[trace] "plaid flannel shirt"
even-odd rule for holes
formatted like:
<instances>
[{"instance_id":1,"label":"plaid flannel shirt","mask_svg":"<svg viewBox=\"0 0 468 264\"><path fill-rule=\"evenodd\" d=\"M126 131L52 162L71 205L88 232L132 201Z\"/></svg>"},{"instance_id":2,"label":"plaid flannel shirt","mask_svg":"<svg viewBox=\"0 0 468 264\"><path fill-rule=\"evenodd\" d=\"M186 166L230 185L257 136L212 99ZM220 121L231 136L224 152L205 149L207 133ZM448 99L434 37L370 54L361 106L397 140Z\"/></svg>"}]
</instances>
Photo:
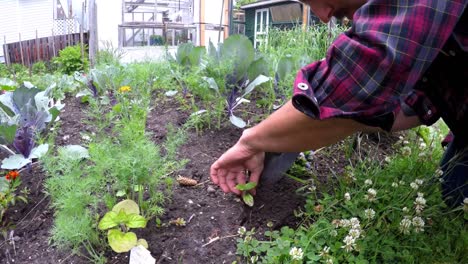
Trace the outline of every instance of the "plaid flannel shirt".
<instances>
[{"instance_id":1,"label":"plaid flannel shirt","mask_svg":"<svg viewBox=\"0 0 468 264\"><path fill-rule=\"evenodd\" d=\"M350 118L370 126L378 126L387 131L391 129L396 115L406 105L416 113L424 124L429 125L435 122L440 116L438 110L423 91L415 90L414 87L437 56L450 36L454 36L466 53L468 40L466 32L467 25L457 26L459 33L455 27L467 4L468 0L401 0L397 1L379 0L370 0L355 12L351 29L338 36L328 50L326 58L306 66L299 71L294 84L293 106L307 115L320 120L333 117ZM467 89L465 81L462 88Z\"/></svg>"}]
</instances>

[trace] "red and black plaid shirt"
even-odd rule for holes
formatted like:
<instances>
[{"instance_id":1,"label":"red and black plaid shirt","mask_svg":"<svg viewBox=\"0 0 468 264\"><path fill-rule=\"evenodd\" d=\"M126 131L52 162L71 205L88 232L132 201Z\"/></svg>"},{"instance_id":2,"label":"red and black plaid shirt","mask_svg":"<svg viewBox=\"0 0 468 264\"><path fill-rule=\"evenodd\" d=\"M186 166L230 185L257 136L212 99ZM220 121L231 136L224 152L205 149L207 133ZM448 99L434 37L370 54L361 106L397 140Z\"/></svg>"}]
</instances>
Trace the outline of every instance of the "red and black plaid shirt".
<instances>
[{"instance_id":1,"label":"red and black plaid shirt","mask_svg":"<svg viewBox=\"0 0 468 264\"><path fill-rule=\"evenodd\" d=\"M418 115L423 123L429 125L433 123L441 116L440 109L431 97L423 90L416 89L418 82L426 81L425 74L451 36L456 39L461 49L466 53L468 46L467 25L457 25L467 5L468 0L401 0L397 1L379 0L370 0L355 12L351 29L337 37L329 49L325 59L308 65L300 70L294 84L293 106L307 115L317 119L324 119L334 117L351 118L367 125L380 127L390 131L396 115L401 109L407 106ZM465 106L464 120L466 121L467 82L463 81L460 88L464 97L458 98L460 104Z\"/></svg>"}]
</instances>

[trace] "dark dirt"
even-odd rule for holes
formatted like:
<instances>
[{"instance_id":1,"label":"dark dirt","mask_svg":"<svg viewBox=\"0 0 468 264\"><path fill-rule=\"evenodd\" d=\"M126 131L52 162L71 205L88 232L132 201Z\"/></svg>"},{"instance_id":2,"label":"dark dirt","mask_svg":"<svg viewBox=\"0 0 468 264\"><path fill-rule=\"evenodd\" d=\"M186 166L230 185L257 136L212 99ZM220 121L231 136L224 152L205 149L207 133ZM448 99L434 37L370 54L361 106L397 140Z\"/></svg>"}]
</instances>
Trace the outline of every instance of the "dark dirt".
<instances>
[{"instance_id":1,"label":"dark dirt","mask_svg":"<svg viewBox=\"0 0 468 264\"><path fill-rule=\"evenodd\" d=\"M227 126L217 130L208 130L199 135L191 131L188 140L179 151L181 157L191 160L178 175L196 179L200 184L194 187L175 186L170 203L165 206L166 212L160 219L164 225L157 228L155 220L149 221L147 228L139 232L138 236L146 239L156 263L230 263L235 260L242 263L236 256L236 236L239 226L254 227L261 233L266 230L266 223L271 220L276 228L285 225L295 226L296 220L292 212L303 204L305 198L295 193L300 183L289 178L284 178L270 188L259 187L253 208L247 207L234 195L224 193L209 181L209 167L223 152L236 142L242 131L232 126ZM49 232L53 222L53 211L49 208L50 201L43 191L42 184L45 176L39 165L35 165L31 172L25 171L21 174L23 185L31 189L28 204L18 204L6 212L6 223L14 224L0 245L0 263L91 263L86 258L73 255L69 252L64 252L49 244ZM80 132L90 133L93 129L82 121L86 119L83 109L87 106L80 103L78 99L73 97L66 100L65 110L61 114L61 126L56 139L56 145L80 144L82 140ZM163 141L167 132L166 125L172 123L178 128L185 122L189 114L180 111L175 100L169 99L158 103L148 115L147 130L152 132L151 138L158 144ZM314 164L317 175L324 180L332 174L340 175L344 167L350 163L338 149L342 147L338 144L321 150L315 155ZM396 140L396 135L383 135L379 140L374 134L362 140L361 148L364 156L367 150L376 148L380 154L377 158L382 159L390 150L389 146ZM128 263L128 254L109 254L107 263ZM186 226L182 227L168 224L172 219L185 218Z\"/></svg>"}]
</instances>

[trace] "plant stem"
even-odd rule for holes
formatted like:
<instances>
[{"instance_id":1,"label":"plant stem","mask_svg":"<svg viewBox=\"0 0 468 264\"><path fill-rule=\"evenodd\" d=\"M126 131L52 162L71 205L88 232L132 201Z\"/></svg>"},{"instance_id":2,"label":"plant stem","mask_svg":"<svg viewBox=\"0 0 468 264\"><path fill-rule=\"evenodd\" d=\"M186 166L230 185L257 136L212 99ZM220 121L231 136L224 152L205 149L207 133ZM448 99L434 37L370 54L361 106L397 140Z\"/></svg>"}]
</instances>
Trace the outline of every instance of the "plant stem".
<instances>
[{"instance_id":1,"label":"plant stem","mask_svg":"<svg viewBox=\"0 0 468 264\"><path fill-rule=\"evenodd\" d=\"M15 155L16 153L7 147L6 145L0 144L1 149L2 148L11 154L11 155Z\"/></svg>"}]
</instances>

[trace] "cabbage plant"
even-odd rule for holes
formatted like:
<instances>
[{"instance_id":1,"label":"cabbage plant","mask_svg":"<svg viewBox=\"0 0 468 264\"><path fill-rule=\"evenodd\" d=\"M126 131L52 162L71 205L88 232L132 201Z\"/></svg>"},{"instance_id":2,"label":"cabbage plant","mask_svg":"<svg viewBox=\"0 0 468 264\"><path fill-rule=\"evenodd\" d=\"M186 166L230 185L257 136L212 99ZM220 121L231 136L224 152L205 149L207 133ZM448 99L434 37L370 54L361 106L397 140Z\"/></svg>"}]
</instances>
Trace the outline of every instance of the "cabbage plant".
<instances>
[{"instance_id":1,"label":"cabbage plant","mask_svg":"<svg viewBox=\"0 0 468 264\"><path fill-rule=\"evenodd\" d=\"M56 120L60 111L65 105L55 101L49 97L50 92L56 86L52 85L44 91L37 88L29 82L25 83L12 91L8 91L0 95L0 143L2 148L10 153L10 156L6 158L2 161L1 168L11 170L19 169L31 163L33 159L37 159L43 155L48 151L48 144L43 144L36 147L36 139L40 132L46 128L46 124L49 124ZM8 146L13 146L15 151L11 150Z\"/></svg>"},{"instance_id":2,"label":"cabbage plant","mask_svg":"<svg viewBox=\"0 0 468 264\"><path fill-rule=\"evenodd\" d=\"M214 89L217 93L226 98L226 109L231 123L240 128L246 127L246 122L240 118L234 115L234 110L242 103L246 103L251 102L244 97L251 93L257 86L270 80L271 79L263 74L268 74L268 67L266 62L262 57L256 58L255 51L251 42L247 37L240 35L232 35L216 48L210 43L208 64L206 68L208 76L204 77L210 88ZM224 86L220 88L217 82L220 79L224 79Z\"/></svg>"}]
</instances>

